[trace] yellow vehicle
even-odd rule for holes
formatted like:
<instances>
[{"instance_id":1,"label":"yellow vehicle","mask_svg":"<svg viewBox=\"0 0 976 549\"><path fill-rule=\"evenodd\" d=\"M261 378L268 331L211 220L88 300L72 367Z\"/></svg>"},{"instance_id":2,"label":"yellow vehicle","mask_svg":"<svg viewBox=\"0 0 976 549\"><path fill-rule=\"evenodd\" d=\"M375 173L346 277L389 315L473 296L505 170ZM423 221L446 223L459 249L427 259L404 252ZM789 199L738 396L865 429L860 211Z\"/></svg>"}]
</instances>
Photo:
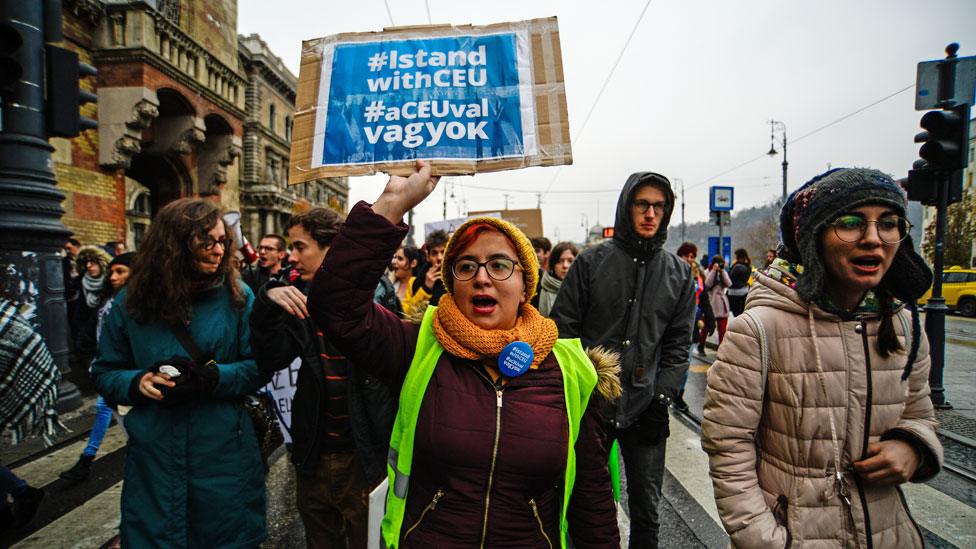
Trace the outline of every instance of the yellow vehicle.
<instances>
[{"instance_id":1,"label":"yellow vehicle","mask_svg":"<svg viewBox=\"0 0 976 549\"><path fill-rule=\"evenodd\" d=\"M942 292L946 302L946 306L950 309L954 309L962 315L971 317L976 316L976 269L967 269L958 266L954 266L943 271L943 281ZM920 306L925 304L930 297L932 292L931 287L919 301Z\"/></svg>"}]
</instances>

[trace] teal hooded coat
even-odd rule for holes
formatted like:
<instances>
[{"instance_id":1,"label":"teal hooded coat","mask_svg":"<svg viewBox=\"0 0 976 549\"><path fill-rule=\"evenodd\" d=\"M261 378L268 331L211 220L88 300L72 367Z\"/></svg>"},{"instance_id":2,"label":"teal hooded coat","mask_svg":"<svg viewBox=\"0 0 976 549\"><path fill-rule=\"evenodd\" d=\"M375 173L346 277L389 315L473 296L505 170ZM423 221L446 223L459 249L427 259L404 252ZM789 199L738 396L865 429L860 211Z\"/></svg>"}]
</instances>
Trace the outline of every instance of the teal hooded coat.
<instances>
[{"instance_id":1,"label":"teal hooded coat","mask_svg":"<svg viewBox=\"0 0 976 549\"><path fill-rule=\"evenodd\" d=\"M241 397L256 391L265 382L252 358L249 323L254 297L252 292L242 284L248 302L243 310L233 308L230 290L223 284L195 298L189 331L202 352L213 354L219 370L219 382L210 397L168 409L155 403L133 403L129 395L132 384L158 361L175 356L189 356L168 327L159 320L138 324L123 305L128 291L122 289L104 322L91 372L98 391L109 403L135 405L123 420L129 437L121 502L121 533L123 546L136 548L155 547L220 548L256 547L266 536L264 472L257 441L249 416L242 408Z\"/></svg>"}]
</instances>

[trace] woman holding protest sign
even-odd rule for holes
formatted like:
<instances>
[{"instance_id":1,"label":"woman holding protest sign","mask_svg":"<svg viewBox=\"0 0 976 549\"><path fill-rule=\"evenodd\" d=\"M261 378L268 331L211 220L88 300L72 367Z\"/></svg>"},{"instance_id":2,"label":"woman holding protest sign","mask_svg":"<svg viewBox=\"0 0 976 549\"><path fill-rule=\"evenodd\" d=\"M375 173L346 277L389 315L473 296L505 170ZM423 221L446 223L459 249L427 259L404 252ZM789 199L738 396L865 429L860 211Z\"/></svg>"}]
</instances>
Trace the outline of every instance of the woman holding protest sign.
<instances>
[{"instance_id":1,"label":"woman holding protest sign","mask_svg":"<svg viewBox=\"0 0 976 549\"><path fill-rule=\"evenodd\" d=\"M307 304L310 312L354 364L370 368L375 375L402 390L390 448L390 487L382 529L385 547L565 546L569 536L576 547L620 547L607 462L608 453L599 410L600 400L619 395L616 358L598 350L585 353L577 340L559 340L555 324L529 304L538 276L537 258L529 240L515 226L496 218L475 218L460 226L449 241L441 269L447 292L436 307L428 307L419 326L401 319L372 303L372 290L406 232L402 216L432 192L437 182L427 163L420 161L410 178L391 177L383 193L372 206L362 202L352 209L314 282Z\"/></svg>"}]
</instances>

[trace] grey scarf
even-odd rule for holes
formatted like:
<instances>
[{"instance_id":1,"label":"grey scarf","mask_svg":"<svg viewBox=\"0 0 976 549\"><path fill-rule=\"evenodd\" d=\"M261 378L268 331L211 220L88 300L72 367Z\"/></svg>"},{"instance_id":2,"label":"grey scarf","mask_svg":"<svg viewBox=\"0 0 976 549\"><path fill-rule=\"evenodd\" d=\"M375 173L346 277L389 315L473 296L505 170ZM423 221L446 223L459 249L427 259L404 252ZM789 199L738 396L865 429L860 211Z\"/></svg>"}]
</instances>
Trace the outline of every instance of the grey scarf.
<instances>
[{"instance_id":1,"label":"grey scarf","mask_svg":"<svg viewBox=\"0 0 976 549\"><path fill-rule=\"evenodd\" d=\"M106 278L104 274L98 278L92 277L87 273L85 273L82 282L83 292L87 306L96 310L99 307Z\"/></svg>"}]
</instances>

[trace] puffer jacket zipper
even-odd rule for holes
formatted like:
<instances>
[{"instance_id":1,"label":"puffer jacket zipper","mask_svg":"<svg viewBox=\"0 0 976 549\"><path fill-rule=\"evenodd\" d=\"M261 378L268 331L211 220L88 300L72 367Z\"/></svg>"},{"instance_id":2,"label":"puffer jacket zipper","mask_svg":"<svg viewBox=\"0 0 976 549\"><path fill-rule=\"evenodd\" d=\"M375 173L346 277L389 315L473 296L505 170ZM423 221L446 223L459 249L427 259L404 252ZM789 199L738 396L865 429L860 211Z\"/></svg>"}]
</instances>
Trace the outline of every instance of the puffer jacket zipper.
<instances>
[{"instance_id":1,"label":"puffer jacket zipper","mask_svg":"<svg viewBox=\"0 0 976 549\"><path fill-rule=\"evenodd\" d=\"M440 498L444 496L445 492L441 489L438 489L434 495L430 503L425 507L417 521L404 533L403 540L405 541L412 531L420 525L428 512L434 510Z\"/></svg>"},{"instance_id":2,"label":"puffer jacket zipper","mask_svg":"<svg viewBox=\"0 0 976 549\"><path fill-rule=\"evenodd\" d=\"M540 532L545 539L548 545L549 549L552 549L552 543L549 537L546 533L544 529L543 523L539 513L537 505L534 498L529 500L529 504L532 509L533 514L536 520L539 527Z\"/></svg>"},{"instance_id":3,"label":"puffer jacket zipper","mask_svg":"<svg viewBox=\"0 0 976 549\"><path fill-rule=\"evenodd\" d=\"M861 459L866 458L870 435L871 425L872 399L872 374L868 336L867 323L863 317L859 319L865 360L866 376L866 386L865 409L864 431L862 444ZM873 549L872 531L867 501L863 485L860 476L853 475L861 503L866 537L867 549Z\"/></svg>"},{"instance_id":4,"label":"puffer jacket zipper","mask_svg":"<svg viewBox=\"0 0 976 549\"><path fill-rule=\"evenodd\" d=\"M490 498L493 482L493 477L496 464L500 437L502 401L504 387L491 380L482 372L476 368L476 372L489 382L496 394L496 412L495 435L488 481L486 489L485 500L485 508L483 520L483 526L480 547L484 549L487 533L487 523L490 506Z\"/></svg>"}]
</instances>

